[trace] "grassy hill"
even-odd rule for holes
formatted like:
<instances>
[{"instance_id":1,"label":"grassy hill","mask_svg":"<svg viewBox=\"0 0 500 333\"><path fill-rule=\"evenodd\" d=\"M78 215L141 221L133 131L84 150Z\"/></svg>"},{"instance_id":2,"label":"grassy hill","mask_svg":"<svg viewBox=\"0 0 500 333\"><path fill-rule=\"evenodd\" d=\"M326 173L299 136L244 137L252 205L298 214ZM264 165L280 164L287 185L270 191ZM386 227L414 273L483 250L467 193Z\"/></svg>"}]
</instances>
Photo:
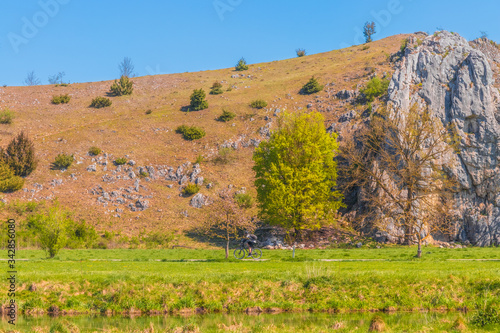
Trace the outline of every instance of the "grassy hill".
<instances>
[{"instance_id":1,"label":"grassy hill","mask_svg":"<svg viewBox=\"0 0 500 333\"><path fill-rule=\"evenodd\" d=\"M113 230L132 237L146 230L182 232L190 228L203 218L206 211L189 206L190 198L179 196L179 184L161 177L150 181L141 178L139 191L129 195L142 195L149 203L149 209L133 212L128 206L135 198L121 204L111 201L104 203L98 202L99 191L127 193L126 189L135 186L135 179L122 179L128 174L124 171L113 174L116 168L112 163L117 157L125 157L136 162L134 171L140 166L152 166L157 170L170 166L175 170L186 162L194 163L199 154L204 157L201 167L204 184L213 183L213 187L209 189L203 186L200 192L209 196L230 184L239 190L242 186L254 197L252 162L253 146L243 147L250 139L264 140L259 130L273 120L276 109L294 111L310 108L322 111L329 125L353 107L335 98L334 94L343 89L351 90L363 85L375 73L380 77L393 71L389 56L399 50L402 41L408 35L397 35L376 42L304 57L251 65L247 71L237 72L232 68L203 72L150 76L134 78L134 91L131 96L111 97L113 103L110 107L99 109L88 107L94 97L107 95L112 82L75 83L65 87L51 85L27 87L0 87L0 110L9 109L16 113L12 125L0 125L0 145L5 146L19 131L26 131L34 141L39 161L38 169L26 179L25 189L14 193L1 195L6 202L52 200L56 199L79 217L96 226L98 231ZM189 97L193 90L203 88L207 93L209 108L201 111L186 112L181 110L189 104ZM206 137L195 141L187 141L174 131L180 125L193 125L201 127L206 131ZM230 153L232 158L228 164L213 163L220 145L241 140L239 147ZM62 152L75 155L75 163L65 172L51 169L51 164L57 155ZM307 96L299 94L300 89L314 75L326 88L319 93ZM88 166L95 163L87 151L92 146L102 148L101 163L107 153L108 166L97 164L97 172L86 171ZM68 94L72 97L69 103L56 105L50 103L53 95ZM238 117L227 123L217 121L223 109L236 113ZM215 81L222 82L224 93L220 95L209 95L210 88ZM268 102L267 108L254 109L249 106L254 99L262 99ZM105 175L116 178L110 182L102 181ZM249 210L249 215L257 213L254 208ZM11 214L4 210L3 215Z\"/></svg>"}]
</instances>

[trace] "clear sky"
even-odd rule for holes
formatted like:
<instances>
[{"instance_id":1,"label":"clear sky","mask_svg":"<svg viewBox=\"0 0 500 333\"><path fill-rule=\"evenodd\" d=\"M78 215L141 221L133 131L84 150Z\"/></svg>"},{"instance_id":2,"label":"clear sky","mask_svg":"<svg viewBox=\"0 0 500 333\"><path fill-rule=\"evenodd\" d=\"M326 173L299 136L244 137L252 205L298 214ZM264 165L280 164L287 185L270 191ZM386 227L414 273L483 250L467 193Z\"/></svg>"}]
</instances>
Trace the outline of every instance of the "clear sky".
<instances>
[{"instance_id":1,"label":"clear sky","mask_svg":"<svg viewBox=\"0 0 500 333\"><path fill-rule=\"evenodd\" d=\"M456 32L470 40L479 36L481 31L486 31L491 39L500 41L499 15L500 1L496 0L350 0L138 0L0 0L0 85L22 85L27 73L33 70L45 85L49 76L61 71L65 72L65 82L84 82L114 79L119 75L118 64L126 56L132 58L137 76L225 68L234 66L239 58L244 57L250 64L294 57L296 48L305 48L308 54L323 52L362 43L361 28L366 21L376 21L377 31L374 40L396 34L423 31L432 33L438 28Z\"/></svg>"}]
</instances>

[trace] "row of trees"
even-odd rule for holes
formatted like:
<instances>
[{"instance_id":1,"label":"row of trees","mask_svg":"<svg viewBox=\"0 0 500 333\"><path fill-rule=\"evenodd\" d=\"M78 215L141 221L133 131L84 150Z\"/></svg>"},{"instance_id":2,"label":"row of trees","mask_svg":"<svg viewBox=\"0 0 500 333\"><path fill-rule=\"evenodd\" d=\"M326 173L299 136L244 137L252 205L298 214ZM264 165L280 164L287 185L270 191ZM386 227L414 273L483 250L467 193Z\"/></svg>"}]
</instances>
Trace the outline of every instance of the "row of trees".
<instances>
[{"instance_id":1,"label":"row of trees","mask_svg":"<svg viewBox=\"0 0 500 333\"><path fill-rule=\"evenodd\" d=\"M135 67L133 63L131 58L126 57L119 63L118 67L120 75L118 76L122 77L124 76L128 78L132 78L136 75L134 71ZM40 85L41 81L34 71L30 71L27 75L24 81L25 85L29 86L33 86ZM49 84L66 84L68 83L63 81L63 77L66 75L65 72L59 72L56 74L48 76L48 80Z\"/></svg>"},{"instance_id":2,"label":"row of trees","mask_svg":"<svg viewBox=\"0 0 500 333\"><path fill-rule=\"evenodd\" d=\"M284 114L278 121L277 127L269 140L261 143L254 153L255 184L260 218L272 225L279 225L287 231L287 244L294 244L301 236L303 230L313 230L336 223L337 210L344 206L342 193L358 188L363 192L365 213L359 213L357 219L368 220L373 227L401 238L405 244L418 244L417 257L422 255L421 244L434 233L448 233L452 231L452 195L458 183L444 171L453 166L438 163L441 157L457 149L458 143L454 128L433 119L430 112L415 105L407 114L394 110L382 109L373 115L371 119L355 131L346 134L340 144L336 141L337 135L326 133L323 116L318 113ZM228 254L229 241L241 234L243 230L251 231L255 226L246 219L229 192L221 192L204 227L205 233L223 238L226 242L226 258ZM337 170L341 176L341 192L337 183Z\"/></svg>"}]
</instances>

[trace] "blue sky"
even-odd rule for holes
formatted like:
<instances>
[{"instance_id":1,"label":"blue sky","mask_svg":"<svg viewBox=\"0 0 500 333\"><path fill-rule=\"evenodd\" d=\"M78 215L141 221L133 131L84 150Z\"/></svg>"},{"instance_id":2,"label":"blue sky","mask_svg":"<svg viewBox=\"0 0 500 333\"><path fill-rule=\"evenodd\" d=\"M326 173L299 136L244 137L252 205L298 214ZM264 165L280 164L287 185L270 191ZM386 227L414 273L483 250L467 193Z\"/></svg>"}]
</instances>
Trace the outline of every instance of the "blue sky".
<instances>
[{"instance_id":1,"label":"blue sky","mask_svg":"<svg viewBox=\"0 0 500 333\"><path fill-rule=\"evenodd\" d=\"M22 85L27 73L33 70L45 85L49 76L61 71L66 73L64 80L72 82L84 82L114 79L119 75L118 64L126 55L132 59L138 76L204 70L231 67L243 56L250 64L294 57L296 48L304 48L310 54L333 50L362 42L361 29L366 21L376 21L377 27L376 40L395 34L422 31L431 33L440 28L456 32L469 39L477 38L481 31L486 31L491 39L500 41L498 18L500 11L500 1L495 0L474 2L462 0L445 1L429 0L367 0L349 1L325 0L144 0L2 0L0 4L0 85Z\"/></svg>"}]
</instances>

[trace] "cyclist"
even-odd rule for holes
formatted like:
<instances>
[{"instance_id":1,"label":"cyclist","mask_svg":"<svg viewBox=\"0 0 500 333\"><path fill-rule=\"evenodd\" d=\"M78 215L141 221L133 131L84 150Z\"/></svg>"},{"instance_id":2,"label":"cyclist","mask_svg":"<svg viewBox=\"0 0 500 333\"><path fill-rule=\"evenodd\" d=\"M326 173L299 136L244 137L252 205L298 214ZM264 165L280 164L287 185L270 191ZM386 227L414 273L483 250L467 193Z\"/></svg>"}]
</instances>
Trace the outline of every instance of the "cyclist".
<instances>
[{"instance_id":1,"label":"cyclist","mask_svg":"<svg viewBox=\"0 0 500 333\"><path fill-rule=\"evenodd\" d=\"M254 234L249 234L251 233L247 232L245 238L244 244L246 244L247 245L249 249L249 253L248 257L251 257L252 255L252 245L253 247L256 243L258 239Z\"/></svg>"}]
</instances>

